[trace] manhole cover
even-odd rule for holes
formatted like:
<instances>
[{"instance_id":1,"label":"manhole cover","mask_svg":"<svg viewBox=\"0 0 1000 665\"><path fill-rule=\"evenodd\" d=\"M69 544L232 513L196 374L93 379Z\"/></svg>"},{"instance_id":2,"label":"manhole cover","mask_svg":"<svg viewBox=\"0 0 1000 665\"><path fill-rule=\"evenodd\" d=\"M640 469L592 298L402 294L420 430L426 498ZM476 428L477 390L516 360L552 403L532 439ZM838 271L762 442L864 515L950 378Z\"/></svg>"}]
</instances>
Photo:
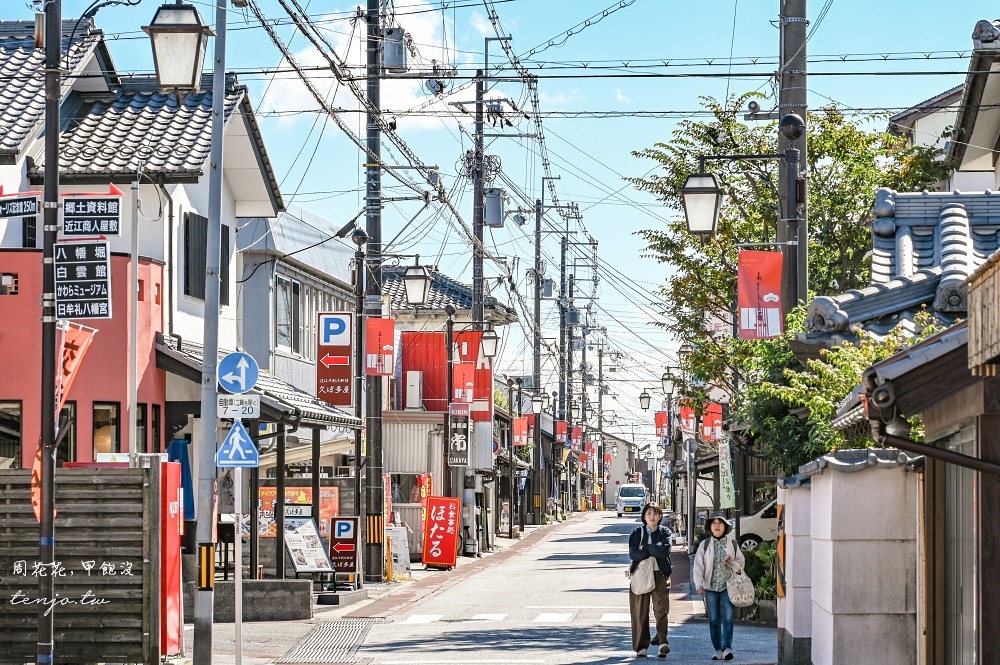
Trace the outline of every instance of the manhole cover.
<instances>
[{"instance_id":1,"label":"manhole cover","mask_svg":"<svg viewBox=\"0 0 1000 665\"><path fill-rule=\"evenodd\" d=\"M276 662L289 664L326 663L362 663L362 659L355 657L356 650L362 643L371 626L377 620L340 620L321 622L295 647Z\"/></svg>"}]
</instances>

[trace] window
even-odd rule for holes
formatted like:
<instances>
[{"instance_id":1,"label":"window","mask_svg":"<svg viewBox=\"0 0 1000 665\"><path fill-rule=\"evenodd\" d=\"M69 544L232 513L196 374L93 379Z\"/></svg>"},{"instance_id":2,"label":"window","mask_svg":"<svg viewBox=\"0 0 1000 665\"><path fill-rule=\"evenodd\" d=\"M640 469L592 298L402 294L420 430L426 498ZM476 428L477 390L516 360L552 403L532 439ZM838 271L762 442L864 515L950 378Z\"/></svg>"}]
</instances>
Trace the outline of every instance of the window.
<instances>
[{"instance_id":1,"label":"window","mask_svg":"<svg viewBox=\"0 0 1000 665\"><path fill-rule=\"evenodd\" d=\"M275 291L276 295L276 343L278 347L283 347L296 353L300 352L301 335L300 330L300 290L299 283L281 275L277 275Z\"/></svg>"},{"instance_id":2,"label":"window","mask_svg":"<svg viewBox=\"0 0 1000 665\"><path fill-rule=\"evenodd\" d=\"M136 441L131 447L134 452L139 452L146 453L153 452L148 448L147 427L147 404L143 403L138 403L136 413Z\"/></svg>"},{"instance_id":3,"label":"window","mask_svg":"<svg viewBox=\"0 0 1000 665\"><path fill-rule=\"evenodd\" d=\"M36 248L37 244L37 224L35 216L22 217L22 248Z\"/></svg>"},{"instance_id":4,"label":"window","mask_svg":"<svg viewBox=\"0 0 1000 665\"><path fill-rule=\"evenodd\" d=\"M66 402L61 412L59 421L60 425L60 430L56 437L59 439L56 456L57 465L67 462L76 462L76 402ZM65 426L66 430L64 435L61 428Z\"/></svg>"},{"instance_id":5,"label":"window","mask_svg":"<svg viewBox=\"0 0 1000 665\"><path fill-rule=\"evenodd\" d=\"M163 451L162 445L161 428L161 406L158 404L152 404L151 436L151 448L150 452L159 453Z\"/></svg>"},{"instance_id":6,"label":"window","mask_svg":"<svg viewBox=\"0 0 1000 665\"><path fill-rule=\"evenodd\" d=\"M407 504L420 503L419 474L401 473L399 474L390 474L390 495L392 504Z\"/></svg>"},{"instance_id":7,"label":"window","mask_svg":"<svg viewBox=\"0 0 1000 665\"><path fill-rule=\"evenodd\" d=\"M18 295L18 275L13 273L0 273L0 295Z\"/></svg>"},{"instance_id":8,"label":"window","mask_svg":"<svg viewBox=\"0 0 1000 665\"><path fill-rule=\"evenodd\" d=\"M108 403L94 402L93 407L93 446L94 462L98 453L114 453L121 452L120 425L119 415L120 409L120 403Z\"/></svg>"},{"instance_id":9,"label":"window","mask_svg":"<svg viewBox=\"0 0 1000 665\"><path fill-rule=\"evenodd\" d=\"M184 240L184 294L201 299L205 298L205 272L206 266L207 218L193 213L186 213Z\"/></svg>"},{"instance_id":10,"label":"window","mask_svg":"<svg viewBox=\"0 0 1000 665\"><path fill-rule=\"evenodd\" d=\"M22 406L20 401L0 402L0 468L21 468L22 448Z\"/></svg>"}]
</instances>

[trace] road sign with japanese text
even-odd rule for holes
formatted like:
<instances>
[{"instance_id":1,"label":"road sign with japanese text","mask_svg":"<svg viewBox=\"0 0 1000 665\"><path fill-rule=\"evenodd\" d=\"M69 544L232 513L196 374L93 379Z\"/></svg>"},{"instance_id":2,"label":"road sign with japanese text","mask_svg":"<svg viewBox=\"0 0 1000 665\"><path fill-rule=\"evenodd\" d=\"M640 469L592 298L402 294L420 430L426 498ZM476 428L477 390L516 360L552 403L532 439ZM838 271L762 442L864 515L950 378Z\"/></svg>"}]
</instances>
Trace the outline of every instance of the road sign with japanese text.
<instances>
[{"instance_id":1,"label":"road sign with japanese text","mask_svg":"<svg viewBox=\"0 0 1000 665\"><path fill-rule=\"evenodd\" d=\"M466 403L451 403L449 407L449 429L448 452L448 465L453 466L467 466L469 462L469 448L471 436L470 417L470 405Z\"/></svg>"},{"instance_id":2,"label":"road sign with japanese text","mask_svg":"<svg viewBox=\"0 0 1000 665\"><path fill-rule=\"evenodd\" d=\"M329 557L337 573L357 573L357 554L359 539L358 517L344 517L338 516L332 518L331 523Z\"/></svg>"},{"instance_id":3,"label":"road sign with japanese text","mask_svg":"<svg viewBox=\"0 0 1000 665\"><path fill-rule=\"evenodd\" d=\"M54 251L56 313L57 319L112 319L111 273L109 243L105 241L79 241L56 244Z\"/></svg>"},{"instance_id":4,"label":"road sign with japanese text","mask_svg":"<svg viewBox=\"0 0 1000 665\"><path fill-rule=\"evenodd\" d=\"M62 209L62 233L63 237L96 236L120 236L122 200L123 193L112 184L108 194L63 194Z\"/></svg>"},{"instance_id":5,"label":"road sign with japanese text","mask_svg":"<svg viewBox=\"0 0 1000 665\"><path fill-rule=\"evenodd\" d=\"M427 504L427 519L423 542L423 551L422 560L425 565L446 567L455 566L457 562L459 523L461 500L453 497L435 497L428 497Z\"/></svg>"},{"instance_id":6,"label":"road sign with japanese text","mask_svg":"<svg viewBox=\"0 0 1000 665\"><path fill-rule=\"evenodd\" d=\"M9 195L4 195L0 194L0 218L33 217L39 215L40 205L40 198L36 192L28 192Z\"/></svg>"},{"instance_id":7,"label":"road sign with japanese text","mask_svg":"<svg viewBox=\"0 0 1000 665\"><path fill-rule=\"evenodd\" d=\"M354 337L355 327L354 314L349 312L325 312L318 314L317 357L317 398L335 406L353 406L353 392Z\"/></svg>"}]
</instances>

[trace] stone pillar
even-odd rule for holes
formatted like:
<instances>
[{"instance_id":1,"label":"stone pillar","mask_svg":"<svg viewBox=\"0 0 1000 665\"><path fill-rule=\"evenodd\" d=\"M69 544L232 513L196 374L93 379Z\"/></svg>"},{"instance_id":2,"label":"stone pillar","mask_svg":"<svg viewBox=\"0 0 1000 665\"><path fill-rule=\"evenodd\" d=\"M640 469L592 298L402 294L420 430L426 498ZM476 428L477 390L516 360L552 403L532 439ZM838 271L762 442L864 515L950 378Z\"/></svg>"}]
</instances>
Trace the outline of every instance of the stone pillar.
<instances>
[{"instance_id":1,"label":"stone pillar","mask_svg":"<svg viewBox=\"0 0 1000 665\"><path fill-rule=\"evenodd\" d=\"M817 472L811 476L812 661L813 665L852 665L876 661L881 665L914 665L917 661L917 526L918 476L895 461L896 451L843 451L817 460Z\"/></svg>"},{"instance_id":2,"label":"stone pillar","mask_svg":"<svg viewBox=\"0 0 1000 665\"><path fill-rule=\"evenodd\" d=\"M812 588L811 492L809 479L794 478L779 481L778 501L783 519L783 545L784 597L778 597L778 665L811 665L812 607Z\"/></svg>"}]
</instances>

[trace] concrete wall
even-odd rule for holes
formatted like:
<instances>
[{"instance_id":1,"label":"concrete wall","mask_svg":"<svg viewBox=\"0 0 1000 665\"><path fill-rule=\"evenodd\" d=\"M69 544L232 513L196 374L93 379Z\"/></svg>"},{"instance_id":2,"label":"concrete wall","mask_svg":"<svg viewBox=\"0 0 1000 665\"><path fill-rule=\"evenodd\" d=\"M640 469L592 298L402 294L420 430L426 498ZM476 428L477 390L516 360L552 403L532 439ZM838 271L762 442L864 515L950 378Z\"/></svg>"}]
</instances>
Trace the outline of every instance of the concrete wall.
<instances>
[{"instance_id":1,"label":"concrete wall","mask_svg":"<svg viewBox=\"0 0 1000 665\"><path fill-rule=\"evenodd\" d=\"M808 481L793 488L779 488L777 498L784 511L784 579L785 597L779 597L777 605L778 619L779 665L809 665L811 661L812 613L812 549L811 526L811 489Z\"/></svg>"},{"instance_id":2,"label":"concrete wall","mask_svg":"<svg viewBox=\"0 0 1000 665\"><path fill-rule=\"evenodd\" d=\"M812 661L815 665L848 665L876 661L881 665L915 665L917 650L916 610L917 534L915 504L918 499L918 475L906 471L904 466L878 465L847 472L832 471L829 467L811 477Z\"/></svg>"}]
</instances>

